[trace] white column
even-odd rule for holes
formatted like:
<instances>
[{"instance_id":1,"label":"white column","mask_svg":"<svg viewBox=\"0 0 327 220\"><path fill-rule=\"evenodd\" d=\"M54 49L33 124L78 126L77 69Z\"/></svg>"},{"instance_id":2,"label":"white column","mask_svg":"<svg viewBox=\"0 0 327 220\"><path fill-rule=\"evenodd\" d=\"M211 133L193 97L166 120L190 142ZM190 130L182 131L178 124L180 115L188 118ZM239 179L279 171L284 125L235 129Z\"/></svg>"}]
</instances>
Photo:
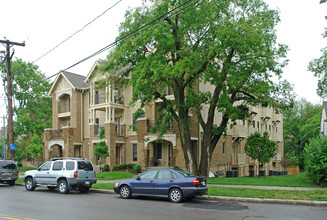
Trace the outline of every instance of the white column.
<instances>
[{"instance_id":1,"label":"white column","mask_svg":"<svg viewBox=\"0 0 327 220\"><path fill-rule=\"evenodd\" d=\"M114 123L115 119L115 108L113 106L112 111L113 111L112 114L112 120Z\"/></svg>"}]
</instances>

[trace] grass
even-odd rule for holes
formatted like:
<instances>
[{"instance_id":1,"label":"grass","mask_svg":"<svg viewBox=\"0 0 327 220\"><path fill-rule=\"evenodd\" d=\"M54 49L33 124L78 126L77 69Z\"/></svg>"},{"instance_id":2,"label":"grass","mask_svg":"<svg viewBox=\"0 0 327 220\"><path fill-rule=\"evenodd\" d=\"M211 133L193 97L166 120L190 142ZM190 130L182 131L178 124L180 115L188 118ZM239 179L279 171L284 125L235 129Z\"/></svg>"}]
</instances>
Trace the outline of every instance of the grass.
<instances>
[{"instance_id":1,"label":"grass","mask_svg":"<svg viewBox=\"0 0 327 220\"><path fill-rule=\"evenodd\" d=\"M217 187L210 187L209 185L208 195L215 196L241 197L252 198L276 199L293 200L299 200L322 201L327 201L327 191L323 190L302 191L286 190L271 190L255 189L239 188Z\"/></svg>"},{"instance_id":2,"label":"grass","mask_svg":"<svg viewBox=\"0 0 327 220\"><path fill-rule=\"evenodd\" d=\"M116 171L114 172L108 172L96 173L96 178L99 180L113 180L122 179L131 178L135 175L127 172L122 172Z\"/></svg>"},{"instance_id":3,"label":"grass","mask_svg":"<svg viewBox=\"0 0 327 220\"><path fill-rule=\"evenodd\" d=\"M34 170L37 168L31 167L20 167L18 168L19 172L19 175L24 175L25 172L29 170Z\"/></svg>"},{"instance_id":4,"label":"grass","mask_svg":"<svg viewBox=\"0 0 327 220\"><path fill-rule=\"evenodd\" d=\"M113 190L113 188L115 184L116 183L95 183L97 184L93 184L91 188L94 189L100 189L109 190Z\"/></svg>"},{"instance_id":5,"label":"grass","mask_svg":"<svg viewBox=\"0 0 327 220\"><path fill-rule=\"evenodd\" d=\"M226 178L209 178L208 180L208 184L234 185L244 185L265 186L274 186L295 187L313 187L317 188L321 187L312 183L311 183L304 173L300 173L299 175L274 176L259 177L248 177Z\"/></svg>"}]
</instances>

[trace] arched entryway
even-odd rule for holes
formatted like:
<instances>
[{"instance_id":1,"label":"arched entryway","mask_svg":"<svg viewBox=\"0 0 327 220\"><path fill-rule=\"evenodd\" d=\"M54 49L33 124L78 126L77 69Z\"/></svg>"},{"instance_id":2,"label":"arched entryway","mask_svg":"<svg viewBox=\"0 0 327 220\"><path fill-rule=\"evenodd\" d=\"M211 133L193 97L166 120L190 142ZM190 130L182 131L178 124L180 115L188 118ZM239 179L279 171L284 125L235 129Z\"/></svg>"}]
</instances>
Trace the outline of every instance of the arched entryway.
<instances>
[{"instance_id":1,"label":"arched entryway","mask_svg":"<svg viewBox=\"0 0 327 220\"><path fill-rule=\"evenodd\" d=\"M49 153L49 159L56 157L63 157L63 148L62 146L58 144L53 144L55 145L50 146Z\"/></svg>"},{"instance_id":2,"label":"arched entryway","mask_svg":"<svg viewBox=\"0 0 327 220\"><path fill-rule=\"evenodd\" d=\"M147 156L148 166L153 167L167 167L174 166L174 159L173 146L171 142L163 140L159 140L161 141L153 141L148 144L147 152Z\"/></svg>"}]
</instances>

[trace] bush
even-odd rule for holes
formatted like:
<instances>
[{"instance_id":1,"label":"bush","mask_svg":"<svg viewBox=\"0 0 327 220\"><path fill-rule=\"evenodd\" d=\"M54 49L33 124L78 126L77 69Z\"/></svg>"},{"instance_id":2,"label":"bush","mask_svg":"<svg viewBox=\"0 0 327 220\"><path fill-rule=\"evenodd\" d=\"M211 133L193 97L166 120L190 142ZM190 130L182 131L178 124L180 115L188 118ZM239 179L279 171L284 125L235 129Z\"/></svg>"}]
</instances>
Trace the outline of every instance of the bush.
<instances>
[{"instance_id":1,"label":"bush","mask_svg":"<svg viewBox=\"0 0 327 220\"><path fill-rule=\"evenodd\" d=\"M140 173L142 170L140 165L134 164L133 166L133 170L137 172L138 173Z\"/></svg>"},{"instance_id":2,"label":"bush","mask_svg":"<svg viewBox=\"0 0 327 220\"><path fill-rule=\"evenodd\" d=\"M304 150L305 152L305 166L306 174L310 180L311 180L315 183L320 185L324 185L326 183L327 177L327 136L323 136L325 137L318 137L314 139L310 140L309 144L305 146Z\"/></svg>"},{"instance_id":3,"label":"bush","mask_svg":"<svg viewBox=\"0 0 327 220\"><path fill-rule=\"evenodd\" d=\"M118 170L119 169L119 165L114 165L113 168L113 170Z\"/></svg>"},{"instance_id":4,"label":"bush","mask_svg":"<svg viewBox=\"0 0 327 220\"><path fill-rule=\"evenodd\" d=\"M103 167L103 171L109 171L109 165L108 164L104 164Z\"/></svg>"}]
</instances>

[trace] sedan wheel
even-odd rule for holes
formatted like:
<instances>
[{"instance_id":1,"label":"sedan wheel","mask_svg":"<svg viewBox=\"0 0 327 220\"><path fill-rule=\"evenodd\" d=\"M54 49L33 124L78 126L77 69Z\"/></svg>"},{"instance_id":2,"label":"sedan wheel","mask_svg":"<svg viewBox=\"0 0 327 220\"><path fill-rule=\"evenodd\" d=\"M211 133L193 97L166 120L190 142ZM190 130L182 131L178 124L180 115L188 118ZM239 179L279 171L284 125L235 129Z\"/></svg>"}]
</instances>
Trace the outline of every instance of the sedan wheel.
<instances>
[{"instance_id":1,"label":"sedan wheel","mask_svg":"<svg viewBox=\"0 0 327 220\"><path fill-rule=\"evenodd\" d=\"M34 191L35 187L33 183L33 179L31 178L27 178L25 181L25 189L28 191Z\"/></svg>"},{"instance_id":2,"label":"sedan wheel","mask_svg":"<svg viewBox=\"0 0 327 220\"><path fill-rule=\"evenodd\" d=\"M120 189L120 194L121 198L127 199L131 197L131 191L129 187L125 185L124 187L123 185Z\"/></svg>"},{"instance_id":3,"label":"sedan wheel","mask_svg":"<svg viewBox=\"0 0 327 220\"><path fill-rule=\"evenodd\" d=\"M181 190L177 188L173 188L169 193L169 198L171 202L173 202L177 203L182 201L183 197Z\"/></svg>"},{"instance_id":4,"label":"sedan wheel","mask_svg":"<svg viewBox=\"0 0 327 220\"><path fill-rule=\"evenodd\" d=\"M60 180L59 182L58 191L63 194L67 194L69 192L68 187L67 181L65 180Z\"/></svg>"}]
</instances>

